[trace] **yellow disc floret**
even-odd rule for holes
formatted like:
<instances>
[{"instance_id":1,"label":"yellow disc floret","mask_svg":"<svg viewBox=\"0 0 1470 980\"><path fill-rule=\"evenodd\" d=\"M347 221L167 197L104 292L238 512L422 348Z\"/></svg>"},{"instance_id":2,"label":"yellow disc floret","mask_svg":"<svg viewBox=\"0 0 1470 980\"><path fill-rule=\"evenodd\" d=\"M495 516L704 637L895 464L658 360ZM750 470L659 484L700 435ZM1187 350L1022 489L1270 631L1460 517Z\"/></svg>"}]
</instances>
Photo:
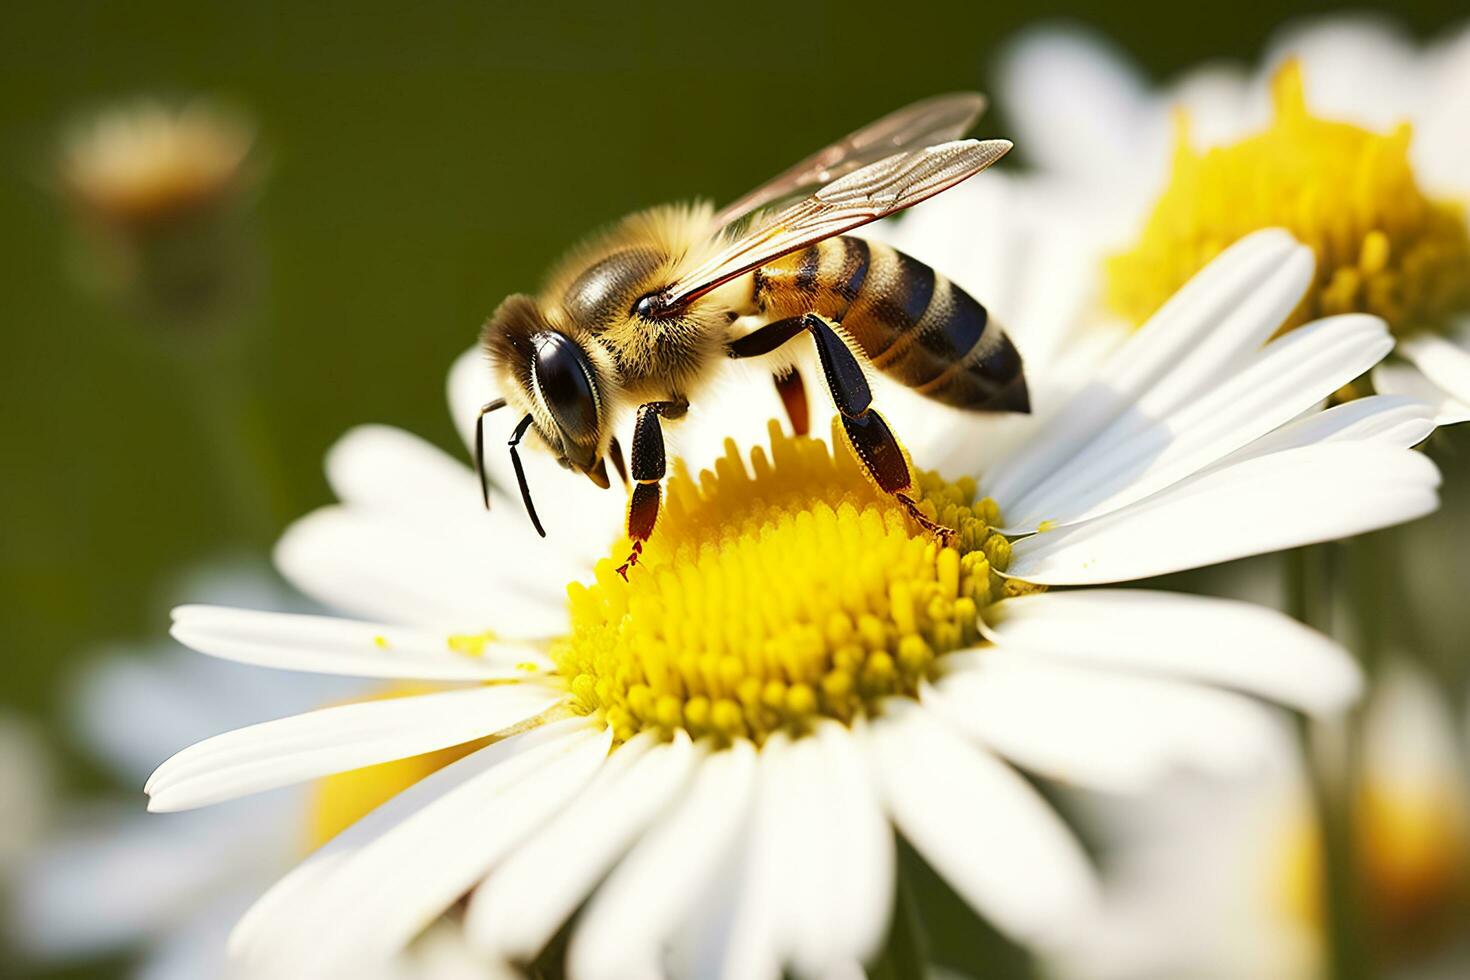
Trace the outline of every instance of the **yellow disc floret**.
<instances>
[{"instance_id":1,"label":"yellow disc floret","mask_svg":"<svg viewBox=\"0 0 1470 980\"><path fill-rule=\"evenodd\" d=\"M1462 205L1429 197L1418 187L1409 156L1411 128L1404 123L1386 135L1314 116L1306 109L1300 65L1289 61L1274 77L1272 89L1275 117L1269 128L1234 144L1201 152L1191 147L1186 117L1181 112L1171 178L1148 218L1136 246L1107 262L1108 304L1133 323L1141 324L1193 274L1237 239L1264 227L1283 227L1314 250L1317 263L1314 283L1283 329L1326 315L1362 311L1383 317L1395 332L1442 329L1453 314L1470 309L1470 242Z\"/></svg>"},{"instance_id":2,"label":"yellow disc floret","mask_svg":"<svg viewBox=\"0 0 1470 980\"><path fill-rule=\"evenodd\" d=\"M786 437L773 422L770 454L756 447L748 469L732 441L713 470L695 479L679 464L668 482L665 514L629 580L619 577L611 560L599 562L594 584L569 587L572 632L552 652L580 711L602 715L621 741L642 730L686 730L693 736L762 738L779 729L799 731L818 715L849 722L889 695L910 695L936 670L936 657L977 642L978 612L1004 587L997 573L1009 561L1009 541L991 529L1000 519L993 501L975 499L975 481L920 476L920 506L928 516L957 531L952 546L943 548L889 497L874 489L847 451L830 452L818 439Z\"/></svg>"}]
</instances>

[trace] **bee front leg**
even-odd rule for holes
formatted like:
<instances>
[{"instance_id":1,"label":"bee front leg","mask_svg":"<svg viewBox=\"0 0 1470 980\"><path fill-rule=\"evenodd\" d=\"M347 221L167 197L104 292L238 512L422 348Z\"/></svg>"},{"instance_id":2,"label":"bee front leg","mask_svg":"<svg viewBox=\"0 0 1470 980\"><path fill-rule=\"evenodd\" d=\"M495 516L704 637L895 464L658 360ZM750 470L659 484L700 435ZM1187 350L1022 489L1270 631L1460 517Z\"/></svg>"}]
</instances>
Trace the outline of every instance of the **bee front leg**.
<instances>
[{"instance_id":1,"label":"bee front leg","mask_svg":"<svg viewBox=\"0 0 1470 980\"><path fill-rule=\"evenodd\" d=\"M726 345L729 356L737 358L756 356L771 352L803 331L811 335L815 343L827 385L840 416L850 447L880 490L890 495L903 506L915 522L938 537L942 545L948 545L955 531L929 519L920 509L914 495L915 483L909 463L887 423L872 406L871 390L859 361L832 324L820 315L810 313L766 325Z\"/></svg>"},{"instance_id":2,"label":"bee front leg","mask_svg":"<svg viewBox=\"0 0 1470 980\"><path fill-rule=\"evenodd\" d=\"M630 454L630 474L633 481L633 488L628 505L626 530L632 544L630 556L616 570L626 580L629 571L638 561L645 543L651 536L656 525L661 501L661 482L666 474L666 458L660 418L678 419L684 415L688 407L688 402L680 399L644 404L638 409Z\"/></svg>"}]
</instances>

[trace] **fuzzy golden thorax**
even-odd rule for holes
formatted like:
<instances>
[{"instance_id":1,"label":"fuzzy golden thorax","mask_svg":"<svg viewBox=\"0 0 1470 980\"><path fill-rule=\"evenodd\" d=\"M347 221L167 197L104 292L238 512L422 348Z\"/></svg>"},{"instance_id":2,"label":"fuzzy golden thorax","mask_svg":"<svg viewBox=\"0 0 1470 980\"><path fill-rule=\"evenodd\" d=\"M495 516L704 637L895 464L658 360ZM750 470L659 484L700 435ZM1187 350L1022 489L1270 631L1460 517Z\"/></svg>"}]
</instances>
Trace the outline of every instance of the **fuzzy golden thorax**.
<instances>
[{"instance_id":1,"label":"fuzzy golden thorax","mask_svg":"<svg viewBox=\"0 0 1470 980\"><path fill-rule=\"evenodd\" d=\"M673 317L650 321L632 311L639 299L662 289L707 258L719 244L708 205L667 206L634 214L575 248L554 268L536 299L518 294L507 299L487 323L481 340L508 403L533 417L536 435L563 462L586 472L607 453L616 418L644 402L690 399L722 356L729 325L750 306L750 282L737 282L698 299ZM572 362L587 376L583 412L558 412L536 367L551 355Z\"/></svg>"}]
</instances>

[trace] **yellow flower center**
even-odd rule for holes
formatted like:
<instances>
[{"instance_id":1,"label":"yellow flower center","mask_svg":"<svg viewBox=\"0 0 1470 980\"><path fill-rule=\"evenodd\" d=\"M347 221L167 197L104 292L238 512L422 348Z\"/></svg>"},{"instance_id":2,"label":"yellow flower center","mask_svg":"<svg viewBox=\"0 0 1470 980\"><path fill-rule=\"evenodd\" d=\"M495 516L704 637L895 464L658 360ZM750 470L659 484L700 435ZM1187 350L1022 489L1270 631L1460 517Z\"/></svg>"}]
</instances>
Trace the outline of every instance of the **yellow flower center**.
<instances>
[{"instance_id":1,"label":"yellow flower center","mask_svg":"<svg viewBox=\"0 0 1470 980\"><path fill-rule=\"evenodd\" d=\"M771 423L771 452L753 449L748 469L732 441L713 470L696 479L676 461L657 531L625 582L610 559L598 563L594 584L569 586L572 631L551 652L580 712L601 714L621 741L642 730L760 739L780 729L799 731L819 715L849 722L889 695L913 695L944 653L977 643L978 611L1009 585L995 572L1008 564L1011 544L991 528L1000 522L994 501L975 499L975 482L922 474L920 501L925 514L957 531L952 547L942 548L888 497L875 489L846 450L834 454L819 440L786 436Z\"/></svg>"},{"instance_id":2,"label":"yellow flower center","mask_svg":"<svg viewBox=\"0 0 1470 980\"><path fill-rule=\"evenodd\" d=\"M1409 158L1411 128L1405 123L1386 135L1314 116L1306 108L1300 65L1290 61L1277 73L1272 85L1275 119L1266 130L1227 146L1200 152L1190 146L1187 118L1180 112L1172 178L1155 205L1135 246L1107 261L1107 299L1113 310L1140 325L1181 285L1230 244L1254 230L1284 226L1316 253L1316 280L1283 329L1326 315L1363 311L1383 317L1395 332L1443 328L1452 314L1470 309L1470 243L1462 204L1430 198L1418 187Z\"/></svg>"},{"instance_id":3,"label":"yellow flower center","mask_svg":"<svg viewBox=\"0 0 1470 980\"><path fill-rule=\"evenodd\" d=\"M1373 930L1375 946L1393 958L1407 960L1437 947L1470 909L1470 833L1465 826L1463 805L1448 786L1415 793L1370 778L1359 791L1353 813L1353 864L1363 898L1364 924ZM1327 930L1323 846L1313 812L1303 808L1284 824L1282 835L1271 855L1271 883L1277 908L1292 923L1318 936Z\"/></svg>"}]
</instances>

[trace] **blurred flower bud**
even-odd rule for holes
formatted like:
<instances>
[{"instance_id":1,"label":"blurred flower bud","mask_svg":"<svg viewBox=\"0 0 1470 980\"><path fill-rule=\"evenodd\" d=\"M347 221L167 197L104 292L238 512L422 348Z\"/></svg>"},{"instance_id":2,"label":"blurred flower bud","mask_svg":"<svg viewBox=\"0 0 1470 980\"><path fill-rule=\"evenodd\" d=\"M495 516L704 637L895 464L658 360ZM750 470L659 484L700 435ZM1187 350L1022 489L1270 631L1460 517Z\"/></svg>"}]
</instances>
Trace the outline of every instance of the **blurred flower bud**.
<instances>
[{"instance_id":1,"label":"blurred flower bud","mask_svg":"<svg viewBox=\"0 0 1470 980\"><path fill-rule=\"evenodd\" d=\"M256 264L249 215L258 176L255 129L242 116L198 99L176 107L152 100L109 108L75 125L64 138L58 163L58 181L74 211L82 237L79 270L85 282L150 319L178 328L210 326L231 320L248 301Z\"/></svg>"}]
</instances>

